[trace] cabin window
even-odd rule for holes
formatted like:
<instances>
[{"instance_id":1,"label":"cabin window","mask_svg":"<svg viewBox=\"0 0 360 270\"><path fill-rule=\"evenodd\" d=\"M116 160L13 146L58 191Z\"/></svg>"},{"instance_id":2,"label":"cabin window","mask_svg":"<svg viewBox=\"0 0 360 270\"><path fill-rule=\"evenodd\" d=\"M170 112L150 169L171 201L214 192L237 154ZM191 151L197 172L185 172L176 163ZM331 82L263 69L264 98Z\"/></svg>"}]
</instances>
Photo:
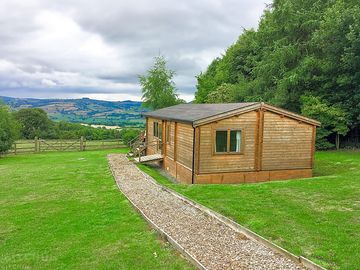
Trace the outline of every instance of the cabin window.
<instances>
[{"instance_id":1,"label":"cabin window","mask_svg":"<svg viewBox=\"0 0 360 270\"><path fill-rule=\"evenodd\" d=\"M162 137L162 124L158 122L154 122L153 125L153 136L158 138L161 139Z\"/></svg>"},{"instance_id":2,"label":"cabin window","mask_svg":"<svg viewBox=\"0 0 360 270\"><path fill-rule=\"evenodd\" d=\"M167 123L166 126L166 142L169 143L170 143L171 126L171 123Z\"/></svg>"},{"instance_id":3,"label":"cabin window","mask_svg":"<svg viewBox=\"0 0 360 270\"><path fill-rule=\"evenodd\" d=\"M242 151L242 131L240 130L233 130L227 129L229 130L217 130L215 136L215 152L218 153L241 153Z\"/></svg>"},{"instance_id":4,"label":"cabin window","mask_svg":"<svg viewBox=\"0 0 360 270\"><path fill-rule=\"evenodd\" d=\"M216 152L218 153L227 152L227 131L220 130L222 131L216 131Z\"/></svg>"},{"instance_id":5,"label":"cabin window","mask_svg":"<svg viewBox=\"0 0 360 270\"><path fill-rule=\"evenodd\" d=\"M239 130L230 130L230 152L240 152L241 150L241 131Z\"/></svg>"},{"instance_id":6,"label":"cabin window","mask_svg":"<svg viewBox=\"0 0 360 270\"><path fill-rule=\"evenodd\" d=\"M153 135L154 137L158 137L159 133L159 123L158 122L154 122L153 125Z\"/></svg>"},{"instance_id":7,"label":"cabin window","mask_svg":"<svg viewBox=\"0 0 360 270\"><path fill-rule=\"evenodd\" d=\"M158 132L157 130L158 136L157 136L161 141L162 137L162 123L159 123L158 126Z\"/></svg>"}]
</instances>

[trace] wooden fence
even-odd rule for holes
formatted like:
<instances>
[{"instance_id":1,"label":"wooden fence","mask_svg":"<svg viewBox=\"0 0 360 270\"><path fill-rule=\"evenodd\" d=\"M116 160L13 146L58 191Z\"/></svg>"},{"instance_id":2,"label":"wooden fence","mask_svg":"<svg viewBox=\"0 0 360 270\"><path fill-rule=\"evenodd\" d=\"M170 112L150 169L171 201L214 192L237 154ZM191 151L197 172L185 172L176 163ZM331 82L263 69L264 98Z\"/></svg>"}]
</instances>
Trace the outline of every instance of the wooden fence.
<instances>
[{"instance_id":1,"label":"wooden fence","mask_svg":"<svg viewBox=\"0 0 360 270\"><path fill-rule=\"evenodd\" d=\"M123 148L128 147L120 139L104 140L85 140L82 136L80 139L74 140L47 140L35 138L34 140L23 140L15 142L11 148L6 154L13 154L15 155L19 154L32 153L51 152L58 151L78 151L95 150L108 149Z\"/></svg>"}]
</instances>

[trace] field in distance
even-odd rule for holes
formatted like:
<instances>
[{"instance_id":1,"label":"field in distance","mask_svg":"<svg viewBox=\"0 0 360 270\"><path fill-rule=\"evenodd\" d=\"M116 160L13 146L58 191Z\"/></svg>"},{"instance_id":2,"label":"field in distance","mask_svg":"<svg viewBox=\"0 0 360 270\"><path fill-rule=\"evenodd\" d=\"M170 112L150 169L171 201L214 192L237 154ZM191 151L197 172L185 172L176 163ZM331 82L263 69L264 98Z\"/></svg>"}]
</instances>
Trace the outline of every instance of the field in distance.
<instances>
[{"instance_id":1,"label":"field in distance","mask_svg":"<svg viewBox=\"0 0 360 270\"><path fill-rule=\"evenodd\" d=\"M60 121L62 120L72 122L88 124L94 124L111 126L132 127L143 127L145 122L141 115L142 112L146 111L141 105L142 103L138 101L111 101L95 100L87 98L77 99L44 99L22 98L0 97L4 102L14 110L18 110L22 108L40 108L46 111L51 119L55 121Z\"/></svg>"}]
</instances>

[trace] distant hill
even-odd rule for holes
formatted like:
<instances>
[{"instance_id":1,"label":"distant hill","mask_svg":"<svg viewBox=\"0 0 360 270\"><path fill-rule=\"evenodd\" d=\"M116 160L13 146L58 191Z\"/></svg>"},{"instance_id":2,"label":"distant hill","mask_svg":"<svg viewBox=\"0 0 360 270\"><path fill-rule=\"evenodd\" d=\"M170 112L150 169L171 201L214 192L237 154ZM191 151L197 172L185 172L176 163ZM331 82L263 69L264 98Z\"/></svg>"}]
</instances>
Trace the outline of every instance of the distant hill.
<instances>
[{"instance_id":1,"label":"distant hill","mask_svg":"<svg viewBox=\"0 0 360 270\"><path fill-rule=\"evenodd\" d=\"M87 98L77 99L45 99L23 98L18 98L4 97L0 96L3 101L13 109L16 110L23 108L40 108L45 110L48 114L50 118L56 121L65 120L71 122L94 124L129 126L144 126L144 119L142 119L140 114L146 110L141 107L141 102L128 100L115 102L111 101L96 100Z\"/></svg>"}]
</instances>

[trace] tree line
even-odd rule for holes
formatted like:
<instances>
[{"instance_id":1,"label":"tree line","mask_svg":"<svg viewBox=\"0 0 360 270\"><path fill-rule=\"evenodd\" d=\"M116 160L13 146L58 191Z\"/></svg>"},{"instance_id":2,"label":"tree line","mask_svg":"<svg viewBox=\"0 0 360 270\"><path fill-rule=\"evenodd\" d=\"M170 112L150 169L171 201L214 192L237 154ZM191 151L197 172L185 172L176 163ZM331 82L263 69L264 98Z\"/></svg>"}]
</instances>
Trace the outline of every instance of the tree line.
<instances>
[{"instance_id":1,"label":"tree line","mask_svg":"<svg viewBox=\"0 0 360 270\"><path fill-rule=\"evenodd\" d=\"M205 72L197 76L197 89L194 102L201 103L212 103L262 101L320 120L322 124L317 133L317 147L321 149L332 148L341 135L345 136L350 130L352 134L359 134L360 126L360 5L358 0L274 0L272 4L267 7L259 23L257 30L251 29L245 30L234 44L230 46L222 56L214 59Z\"/></svg>"},{"instance_id":2,"label":"tree line","mask_svg":"<svg viewBox=\"0 0 360 270\"><path fill-rule=\"evenodd\" d=\"M127 143L139 134L140 130L136 129L125 129L117 130L113 129L97 128L86 126L76 123L72 123L64 121L56 122L50 119L45 111L39 108L27 108L12 112L10 110L7 106L0 104L0 154L10 149L14 142L19 139L33 139L36 137L44 139L78 139L83 136L86 140L89 140L120 139Z\"/></svg>"}]
</instances>

